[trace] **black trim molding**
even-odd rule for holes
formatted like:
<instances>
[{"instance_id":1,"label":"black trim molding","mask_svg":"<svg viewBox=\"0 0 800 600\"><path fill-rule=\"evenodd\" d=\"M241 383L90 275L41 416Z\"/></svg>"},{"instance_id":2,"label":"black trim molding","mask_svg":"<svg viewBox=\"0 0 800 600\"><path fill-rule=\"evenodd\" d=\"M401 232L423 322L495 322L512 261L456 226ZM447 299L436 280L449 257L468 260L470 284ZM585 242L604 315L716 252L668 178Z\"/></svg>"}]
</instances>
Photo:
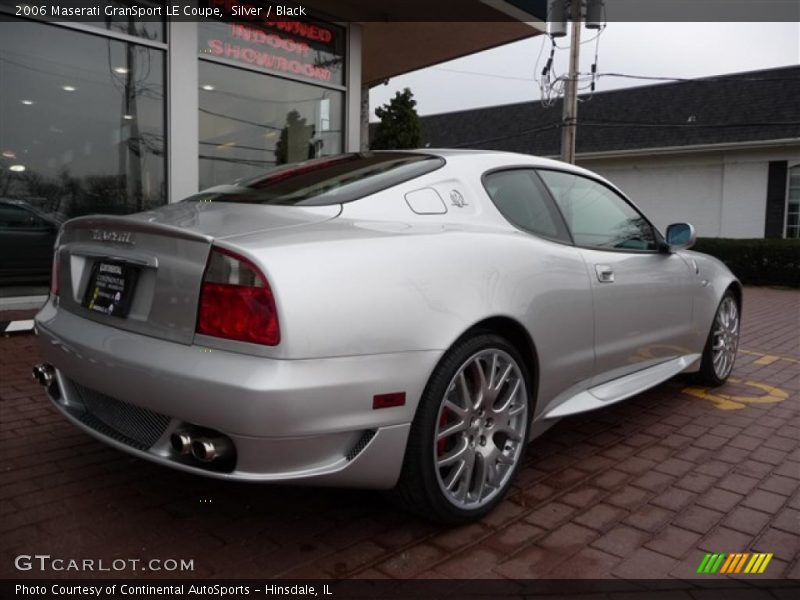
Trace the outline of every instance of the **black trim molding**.
<instances>
[{"instance_id":1,"label":"black trim molding","mask_svg":"<svg viewBox=\"0 0 800 600\"><path fill-rule=\"evenodd\" d=\"M786 206L788 165L788 161L769 161L766 201L765 238L782 238L784 234L784 229Z\"/></svg>"}]
</instances>

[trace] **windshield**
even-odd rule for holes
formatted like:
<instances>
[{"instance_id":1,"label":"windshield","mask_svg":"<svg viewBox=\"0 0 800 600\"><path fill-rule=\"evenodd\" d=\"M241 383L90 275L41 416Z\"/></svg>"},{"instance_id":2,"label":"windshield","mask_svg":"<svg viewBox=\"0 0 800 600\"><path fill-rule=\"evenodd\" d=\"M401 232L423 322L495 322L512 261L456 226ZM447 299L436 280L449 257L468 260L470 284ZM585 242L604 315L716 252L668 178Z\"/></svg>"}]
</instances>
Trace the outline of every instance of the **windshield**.
<instances>
[{"instance_id":1,"label":"windshield","mask_svg":"<svg viewBox=\"0 0 800 600\"><path fill-rule=\"evenodd\" d=\"M444 159L433 155L405 152L386 152L374 153L364 152L312 160L274 169L258 177L233 184L210 188L188 198L183 202L227 202L278 205L319 206L350 202L436 170L445 164Z\"/></svg>"}]
</instances>

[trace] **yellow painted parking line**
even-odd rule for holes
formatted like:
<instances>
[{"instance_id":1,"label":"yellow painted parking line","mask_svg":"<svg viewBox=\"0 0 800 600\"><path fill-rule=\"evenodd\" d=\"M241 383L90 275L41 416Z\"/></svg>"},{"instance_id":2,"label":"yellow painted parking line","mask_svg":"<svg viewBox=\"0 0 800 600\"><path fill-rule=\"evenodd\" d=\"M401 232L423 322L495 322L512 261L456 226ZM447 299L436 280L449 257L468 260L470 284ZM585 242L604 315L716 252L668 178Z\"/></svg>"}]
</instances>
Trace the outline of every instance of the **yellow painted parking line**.
<instances>
[{"instance_id":1,"label":"yellow painted parking line","mask_svg":"<svg viewBox=\"0 0 800 600\"><path fill-rule=\"evenodd\" d=\"M754 364L763 365L767 365L777 361L777 360L781 360L793 363L800 364L800 360L790 357L777 355L773 355L763 352L744 350L746 349L738 349L738 353L762 357L754 362Z\"/></svg>"},{"instance_id":2,"label":"yellow painted parking line","mask_svg":"<svg viewBox=\"0 0 800 600\"><path fill-rule=\"evenodd\" d=\"M763 395L751 396L726 394L716 391L712 392L709 387L690 386L682 389L681 392L714 403L716 407L722 410L742 410L749 404L758 404L782 402L788 398L788 393L781 389L761 382L749 381L742 382L741 380L731 377L728 381L746 386L761 391Z\"/></svg>"},{"instance_id":3,"label":"yellow painted parking line","mask_svg":"<svg viewBox=\"0 0 800 600\"><path fill-rule=\"evenodd\" d=\"M781 360L781 357L767 354L756 360L755 360L753 364L765 366Z\"/></svg>"}]
</instances>

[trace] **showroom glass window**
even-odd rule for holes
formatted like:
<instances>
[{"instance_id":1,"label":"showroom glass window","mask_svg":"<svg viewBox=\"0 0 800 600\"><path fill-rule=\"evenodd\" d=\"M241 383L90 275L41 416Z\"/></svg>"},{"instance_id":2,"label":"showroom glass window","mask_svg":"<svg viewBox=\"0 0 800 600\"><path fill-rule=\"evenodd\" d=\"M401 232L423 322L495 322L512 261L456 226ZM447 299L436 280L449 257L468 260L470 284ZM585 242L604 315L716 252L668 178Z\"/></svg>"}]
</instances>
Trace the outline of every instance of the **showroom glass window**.
<instances>
[{"instance_id":1,"label":"showroom glass window","mask_svg":"<svg viewBox=\"0 0 800 600\"><path fill-rule=\"evenodd\" d=\"M542 170L539 173L551 192L566 221L576 245L602 249L638 251L653 251L657 249L657 242L653 228L649 222L624 199L611 189L600 183L587 178L562 172Z\"/></svg>"},{"instance_id":2,"label":"showroom glass window","mask_svg":"<svg viewBox=\"0 0 800 600\"><path fill-rule=\"evenodd\" d=\"M29 20L7 18L0 22L0 198L24 202L51 221L59 223L69 218L92 213L128 214L166 203L164 135L165 131L164 69L165 52L161 49Z\"/></svg>"},{"instance_id":3,"label":"showroom glass window","mask_svg":"<svg viewBox=\"0 0 800 600\"><path fill-rule=\"evenodd\" d=\"M223 23L210 21L198 23L199 79L199 155L200 189L255 176L275 166L336 154L343 152L345 29L326 23L296 21Z\"/></svg>"}]
</instances>

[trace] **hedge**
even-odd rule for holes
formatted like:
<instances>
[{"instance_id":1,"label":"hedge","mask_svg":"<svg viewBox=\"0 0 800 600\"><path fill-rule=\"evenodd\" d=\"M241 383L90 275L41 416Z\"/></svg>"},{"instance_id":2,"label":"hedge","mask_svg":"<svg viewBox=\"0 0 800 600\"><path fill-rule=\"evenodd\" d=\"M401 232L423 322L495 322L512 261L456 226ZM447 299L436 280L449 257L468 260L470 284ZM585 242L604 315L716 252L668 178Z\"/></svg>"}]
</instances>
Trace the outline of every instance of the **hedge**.
<instances>
[{"instance_id":1,"label":"hedge","mask_svg":"<svg viewBox=\"0 0 800 600\"><path fill-rule=\"evenodd\" d=\"M719 238L699 238L692 249L715 257L724 262L743 284L771 286L800 287L800 240L780 239L741 239Z\"/></svg>"}]
</instances>

